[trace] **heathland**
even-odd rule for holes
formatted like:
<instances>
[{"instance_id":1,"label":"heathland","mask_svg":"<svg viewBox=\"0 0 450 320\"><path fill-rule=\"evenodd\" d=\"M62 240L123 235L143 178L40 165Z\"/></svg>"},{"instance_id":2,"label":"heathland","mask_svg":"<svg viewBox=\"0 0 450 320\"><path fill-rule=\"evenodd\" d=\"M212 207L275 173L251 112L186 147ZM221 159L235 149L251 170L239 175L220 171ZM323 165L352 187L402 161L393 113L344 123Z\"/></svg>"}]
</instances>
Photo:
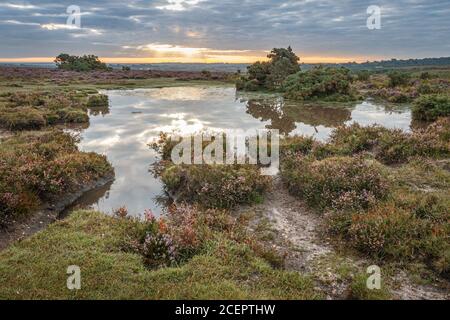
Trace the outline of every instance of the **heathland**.
<instances>
[{"instance_id":1,"label":"heathland","mask_svg":"<svg viewBox=\"0 0 450 320\"><path fill-rule=\"evenodd\" d=\"M359 102L369 97L394 104L410 103L415 124L409 132L378 126L345 125L335 128L328 141L322 142L306 136L284 136L281 140L281 166L279 176L272 178L261 176L256 165L174 165L169 156L173 144L169 135L163 134L160 141L152 146L162 154L155 171L168 194L176 195L177 201L168 207L166 216L156 217L146 211L144 220L128 217L126 208L120 208L113 217L97 212L79 210L24 240L10 239L11 245L0 253L0 298L11 299L63 298L162 299L315 299L327 298L380 299L418 297L448 298L450 262L450 191L450 68L444 67L373 71L353 71L338 67L322 66L302 71L298 57L289 49L273 49L269 61L251 65L246 74L113 70L93 62L94 70L85 70L84 60L75 60L78 66L56 69L0 68L0 227L3 234L28 221L39 211L58 204L60 200L100 180L106 181L114 175L114 169L105 156L78 151L76 137L63 130L74 125L89 126L89 110L108 108L108 97L98 90L237 83L237 90L279 93L287 100L335 104ZM66 267L79 264L83 271L83 290L71 291L66 288ZM366 268L375 263L384 270L382 290L369 290L366 286ZM274 217L278 213L282 220L302 221L312 228L305 235L314 234L314 239L298 240L298 235ZM313 253L307 260L295 243L309 243ZM280 204L277 197L288 199L289 205ZM321 248L326 248L324 255L314 256Z\"/></svg>"}]
</instances>

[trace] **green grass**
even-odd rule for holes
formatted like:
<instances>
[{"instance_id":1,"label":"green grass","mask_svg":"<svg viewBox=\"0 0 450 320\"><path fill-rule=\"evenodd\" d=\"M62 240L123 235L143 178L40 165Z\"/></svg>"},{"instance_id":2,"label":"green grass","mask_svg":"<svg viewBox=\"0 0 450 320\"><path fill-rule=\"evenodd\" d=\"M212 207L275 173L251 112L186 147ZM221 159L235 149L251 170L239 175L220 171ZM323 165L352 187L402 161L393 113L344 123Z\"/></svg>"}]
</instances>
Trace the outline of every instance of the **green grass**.
<instances>
[{"instance_id":1,"label":"green grass","mask_svg":"<svg viewBox=\"0 0 450 320\"><path fill-rule=\"evenodd\" d=\"M131 220L114 218L95 212L80 211L74 213L67 219L54 224L44 231L7 249L0 254L0 299L317 299L321 297L313 288L312 280L297 273L273 269L269 264L256 256L249 246L221 238L209 242L203 251L181 266L151 270L146 268L140 255L123 251L123 241L132 236L138 222ZM78 265L81 269L81 290L69 291L66 286L67 275L66 270L69 265Z\"/></svg>"},{"instance_id":2,"label":"green grass","mask_svg":"<svg viewBox=\"0 0 450 320\"><path fill-rule=\"evenodd\" d=\"M16 86L11 86L11 81L0 79L0 95L11 92L36 91L45 91L60 90L65 91L76 90L94 93L98 90L114 90L125 89L148 88L152 88L175 87L187 85L207 85L216 84L233 86L233 83L223 81L211 80L178 80L175 78L151 78L147 79L128 79L114 80L107 82L90 83L88 82L74 80L67 84L58 84L49 79L25 81L17 79L15 82Z\"/></svg>"}]
</instances>

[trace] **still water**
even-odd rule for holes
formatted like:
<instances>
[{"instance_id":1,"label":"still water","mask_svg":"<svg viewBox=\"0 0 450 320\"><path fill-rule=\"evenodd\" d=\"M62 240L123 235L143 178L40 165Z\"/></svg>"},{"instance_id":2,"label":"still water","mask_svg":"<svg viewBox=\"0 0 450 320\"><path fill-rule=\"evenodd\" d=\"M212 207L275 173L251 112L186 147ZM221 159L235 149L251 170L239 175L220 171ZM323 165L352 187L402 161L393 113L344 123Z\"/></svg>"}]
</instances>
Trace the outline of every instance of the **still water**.
<instances>
[{"instance_id":1,"label":"still water","mask_svg":"<svg viewBox=\"0 0 450 320\"><path fill-rule=\"evenodd\" d=\"M270 128L279 129L281 134L288 135L300 134L313 136L320 140L326 140L333 129L340 125L357 122L363 125L380 124L387 127L408 130L411 124L411 114L408 107L388 107L369 101L357 104L340 106L320 105L305 105L283 101L281 97L266 95L239 95L233 87L196 86L182 87L109 91L105 92L109 97L111 106L107 109L95 110L90 111L91 120L88 128L81 131L80 150L105 154L115 169L115 181L101 188L88 192L74 205L80 207L89 207L108 213L125 205L131 215L141 215L145 209L151 209L156 215L162 212L162 206L158 200L163 194L162 183L149 172L150 165L157 160L157 154L149 146L162 132L186 134L203 130L248 129Z\"/></svg>"}]
</instances>

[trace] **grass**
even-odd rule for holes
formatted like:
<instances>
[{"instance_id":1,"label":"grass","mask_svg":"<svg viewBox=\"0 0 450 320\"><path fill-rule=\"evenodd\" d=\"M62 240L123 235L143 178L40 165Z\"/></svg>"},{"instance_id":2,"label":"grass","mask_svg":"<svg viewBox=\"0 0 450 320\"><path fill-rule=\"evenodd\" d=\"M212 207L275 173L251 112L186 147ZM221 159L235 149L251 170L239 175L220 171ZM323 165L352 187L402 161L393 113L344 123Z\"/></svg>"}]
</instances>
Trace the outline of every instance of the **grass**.
<instances>
[{"instance_id":1,"label":"grass","mask_svg":"<svg viewBox=\"0 0 450 320\"><path fill-rule=\"evenodd\" d=\"M136 221L111 217L95 212L80 211L74 213L67 219L54 224L44 231L7 249L0 253L0 299L7 299L316 299L321 297L313 288L313 284L310 279L296 273L273 269L267 262L257 257L249 245L237 243L220 236L206 245L204 250L182 265L157 269L147 269L140 254L123 251L123 240L134 236L133 231L139 228ZM66 288L67 275L66 270L69 265L78 265L81 269L81 291L71 291Z\"/></svg>"}]
</instances>

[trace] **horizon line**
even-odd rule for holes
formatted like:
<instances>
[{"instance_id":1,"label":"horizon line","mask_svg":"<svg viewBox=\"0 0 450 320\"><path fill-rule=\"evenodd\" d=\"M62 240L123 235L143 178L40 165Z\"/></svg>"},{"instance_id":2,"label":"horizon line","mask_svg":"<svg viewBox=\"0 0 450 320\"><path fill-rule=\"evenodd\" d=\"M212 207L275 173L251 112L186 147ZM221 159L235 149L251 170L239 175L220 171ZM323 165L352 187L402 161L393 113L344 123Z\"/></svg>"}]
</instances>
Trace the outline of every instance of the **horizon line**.
<instances>
[{"instance_id":1,"label":"horizon line","mask_svg":"<svg viewBox=\"0 0 450 320\"><path fill-rule=\"evenodd\" d=\"M107 63L128 64L126 63L135 64L164 63L194 63L213 64L217 63L226 64L251 64L260 61L267 61L268 57L260 56L247 57L243 56L228 57L230 58L220 59L198 58L175 57L177 58L145 58L123 57L98 57L103 62ZM305 56L300 58L300 63L342 63L357 62L359 63L369 61L369 59L361 57L335 57ZM21 58L0 58L0 63L53 63L55 59L54 57L25 57ZM373 61L376 59L380 59L380 57L370 57Z\"/></svg>"},{"instance_id":2,"label":"horizon line","mask_svg":"<svg viewBox=\"0 0 450 320\"><path fill-rule=\"evenodd\" d=\"M222 60L218 59L190 58L145 58L123 57L98 57L103 62L109 64L162 64L166 63L193 64L251 64L260 61L268 61L267 57L251 57L250 59L246 59L243 57L233 57L233 59L226 59ZM375 57L349 57L345 58L337 57L331 57L307 56L300 59L300 64L317 64L321 63L325 64L352 63L360 63L380 61L389 61L394 59L398 60L425 59L429 59L450 58L450 57L435 57L413 58L397 58ZM51 57L26 57L22 58L0 58L0 63L54 63L55 58Z\"/></svg>"}]
</instances>

